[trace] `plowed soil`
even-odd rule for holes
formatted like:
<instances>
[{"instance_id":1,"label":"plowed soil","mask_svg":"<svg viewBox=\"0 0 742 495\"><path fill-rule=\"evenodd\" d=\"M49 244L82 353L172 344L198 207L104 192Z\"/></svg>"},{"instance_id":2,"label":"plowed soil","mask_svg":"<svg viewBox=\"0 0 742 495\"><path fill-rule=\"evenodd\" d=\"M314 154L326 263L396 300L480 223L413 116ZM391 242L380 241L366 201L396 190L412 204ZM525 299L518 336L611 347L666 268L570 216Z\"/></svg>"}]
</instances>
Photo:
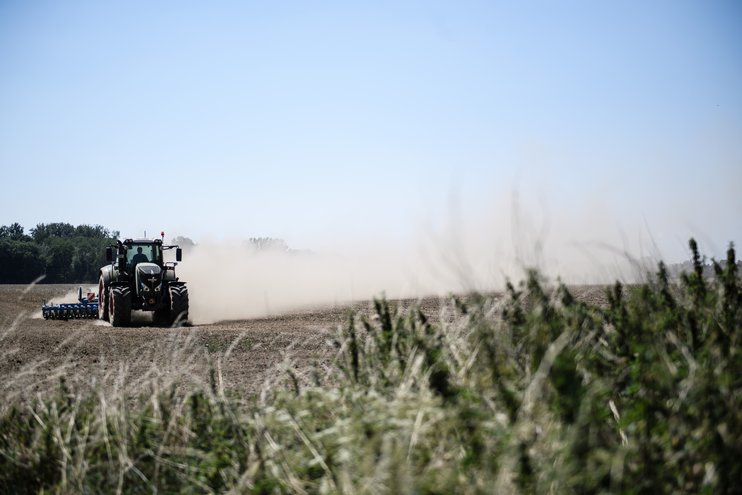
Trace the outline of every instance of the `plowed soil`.
<instances>
[{"instance_id":1,"label":"plowed soil","mask_svg":"<svg viewBox=\"0 0 742 495\"><path fill-rule=\"evenodd\" d=\"M145 313L136 317L132 327L115 328L100 320L45 320L40 317L40 308L45 301L70 293L77 287L69 285L39 285L31 287L14 285L0 285L0 377L3 381L0 391L5 401L32 397L37 392L59 383L61 377L109 377L125 368L130 379L162 365L170 358L168 366L172 366L174 348L182 348L185 341L194 359L177 356L191 371L206 381L217 360L223 386L251 394L277 373L277 364L284 362L293 368L308 369L310 364L328 362L333 354L331 339L338 327L346 321L349 309L368 314L370 305L367 301L353 305L320 308L249 320L229 321L178 328L156 327ZM431 317L437 316L441 306L439 298L421 300L423 311ZM579 297L593 301L601 297L602 289L597 286L579 289ZM396 302L406 306L410 301Z\"/></svg>"}]
</instances>

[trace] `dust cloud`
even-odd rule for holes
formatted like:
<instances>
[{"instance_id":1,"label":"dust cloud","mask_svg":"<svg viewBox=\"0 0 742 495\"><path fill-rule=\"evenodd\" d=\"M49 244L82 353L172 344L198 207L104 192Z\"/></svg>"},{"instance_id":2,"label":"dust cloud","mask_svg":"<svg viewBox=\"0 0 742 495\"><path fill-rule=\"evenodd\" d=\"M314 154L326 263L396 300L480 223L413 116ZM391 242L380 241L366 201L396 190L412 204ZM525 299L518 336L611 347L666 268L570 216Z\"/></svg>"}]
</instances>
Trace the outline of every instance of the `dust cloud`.
<instances>
[{"instance_id":1,"label":"dust cloud","mask_svg":"<svg viewBox=\"0 0 742 495\"><path fill-rule=\"evenodd\" d=\"M188 282L192 321L196 323L207 323L221 320L268 316L317 305L337 305L360 300L366 300L383 293L392 298L444 294L451 287L440 282L431 274L415 267L420 264L402 254L387 251L363 252L358 251L339 254L283 251L255 250L241 243L227 243L217 244L200 244L188 251L177 271L179 277Z\"/></svg>"},{"instance_id":2,"label":"dust cloud","mask_svg":"<svg viewBox=\"0 0 742 495\"><path fill-rule=\"evenodd\" d=\"M189 285L192 322L196 324L227 320L269 316L318 305L335 305L366 300L383 294L390 298L415 298L473 291L494 291L502 289L506 280L521 280L526 268L537 268L546 276L574 284L608 283L617 279L632 280L636 277L638 260L657 253L651 243L629 243L622 231L609 221L610 213L599 208L582 208L578 211L562 210L560 216L535 207L525 208L509 197L506 203L491 206L487 215L452 213L444 222L421 222L415 232L403 238L390 239L379 233L351 242L333 242L312 251L260 250L243 241L201 242L187 250L175 273Z\"/></svg>"}]
</instances>

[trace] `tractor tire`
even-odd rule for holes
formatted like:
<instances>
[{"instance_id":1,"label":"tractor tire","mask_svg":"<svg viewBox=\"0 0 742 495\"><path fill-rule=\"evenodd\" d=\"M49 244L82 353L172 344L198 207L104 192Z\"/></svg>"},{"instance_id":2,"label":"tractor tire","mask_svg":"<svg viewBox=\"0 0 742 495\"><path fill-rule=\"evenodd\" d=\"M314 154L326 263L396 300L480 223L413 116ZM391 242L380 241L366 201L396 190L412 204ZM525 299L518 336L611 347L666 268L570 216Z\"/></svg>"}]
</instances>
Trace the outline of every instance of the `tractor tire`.
<instances>
[{"instance_id":1,"label":"tractor tire","mask_svg":"<svg viewBox=\"0 0 742 495\"><path fill-rule=\"evenodd\" d=\"M180 326L188 322L189 300L187 287L183 285L170 286L170 326Z\"/></svg>"},{"instance_id":2,"label":"tractor tire","mask_svg":"<svg viewBox=\"0 0 742 495\"><path fill-rule=\"evenodd\" d=\"M102 275L99 280L98 297L99 297L98 310L98 318L105 321L109 321L108 306L108 292Z\"/></svg>"},{"instance_id":3,"label":"tractor tire","mask_svg":"<svg viewBox=\"0 0 742 495\"><path fill-rule=\"evenodd\" d=\"M109 313L111 324L115 327L128 326L131 321L131 295L129 287L115 287L110 290L109 303Z\"/></svg>"}]
</instances>

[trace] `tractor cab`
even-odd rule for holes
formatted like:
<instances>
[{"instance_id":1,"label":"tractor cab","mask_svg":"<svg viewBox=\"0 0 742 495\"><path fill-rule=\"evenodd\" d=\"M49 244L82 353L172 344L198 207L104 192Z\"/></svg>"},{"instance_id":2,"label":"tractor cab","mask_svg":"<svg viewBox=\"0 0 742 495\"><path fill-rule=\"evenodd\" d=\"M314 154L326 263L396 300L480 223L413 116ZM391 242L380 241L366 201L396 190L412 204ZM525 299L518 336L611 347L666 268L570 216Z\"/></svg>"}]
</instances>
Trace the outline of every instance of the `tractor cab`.
<instances>
[{"instance_id":1,"label":"tractor cab","mask_svg":"<svg viewBox=\"0 0 742 495\"><path fill-rule=\"evenodd\" d=\"M125 248L126 264L129 272L133 272L137 264L142 263L153 263L162 266L162 255L161 242L154 242L150 240L144 241L131 241L127 240L123 244Z\"/></svg>"},{"instance_id":2,"label":"tractor cab","mask_svg":"<svg viewBox=\"0 0 742 495\"><path fill-rule=\"evenodd\" d=\"M134 274L136 266L141 263L153 263L164 269L173 269L175 264L171 263L165 263L163 257L163 251L176 248L176 262L182 261L182 252L181 248L175 245L164 245L160 239L127 239L118 242L117 246L107 247L106 254L106 258L110 263L115 257L117 261L116 267L118 271L127 273Z\"/></svg>"}]
</instances>

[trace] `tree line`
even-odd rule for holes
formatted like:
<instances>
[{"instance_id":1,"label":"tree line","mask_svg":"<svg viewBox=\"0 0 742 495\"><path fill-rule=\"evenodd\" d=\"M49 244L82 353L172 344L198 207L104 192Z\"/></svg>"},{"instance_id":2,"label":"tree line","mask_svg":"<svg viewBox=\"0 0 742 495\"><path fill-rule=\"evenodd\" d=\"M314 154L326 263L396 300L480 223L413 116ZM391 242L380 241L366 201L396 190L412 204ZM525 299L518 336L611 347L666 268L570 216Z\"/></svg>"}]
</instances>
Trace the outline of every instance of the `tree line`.
<instances>
[{"instance_id":1,"label":"tree line","mask_svg":"<svg viewBox=\"0 0 742 495\"><path fill-rule=\"evenodd\" d=\"M80 283L97 281L99 268L105 264L105 247L115 242L120 233L98 225L74 225L61 223L38 224L26 234L24 227L17 223L0 227L0 283L28 283L43 277L39 283Z\"/></svg>"}]
</instances>

